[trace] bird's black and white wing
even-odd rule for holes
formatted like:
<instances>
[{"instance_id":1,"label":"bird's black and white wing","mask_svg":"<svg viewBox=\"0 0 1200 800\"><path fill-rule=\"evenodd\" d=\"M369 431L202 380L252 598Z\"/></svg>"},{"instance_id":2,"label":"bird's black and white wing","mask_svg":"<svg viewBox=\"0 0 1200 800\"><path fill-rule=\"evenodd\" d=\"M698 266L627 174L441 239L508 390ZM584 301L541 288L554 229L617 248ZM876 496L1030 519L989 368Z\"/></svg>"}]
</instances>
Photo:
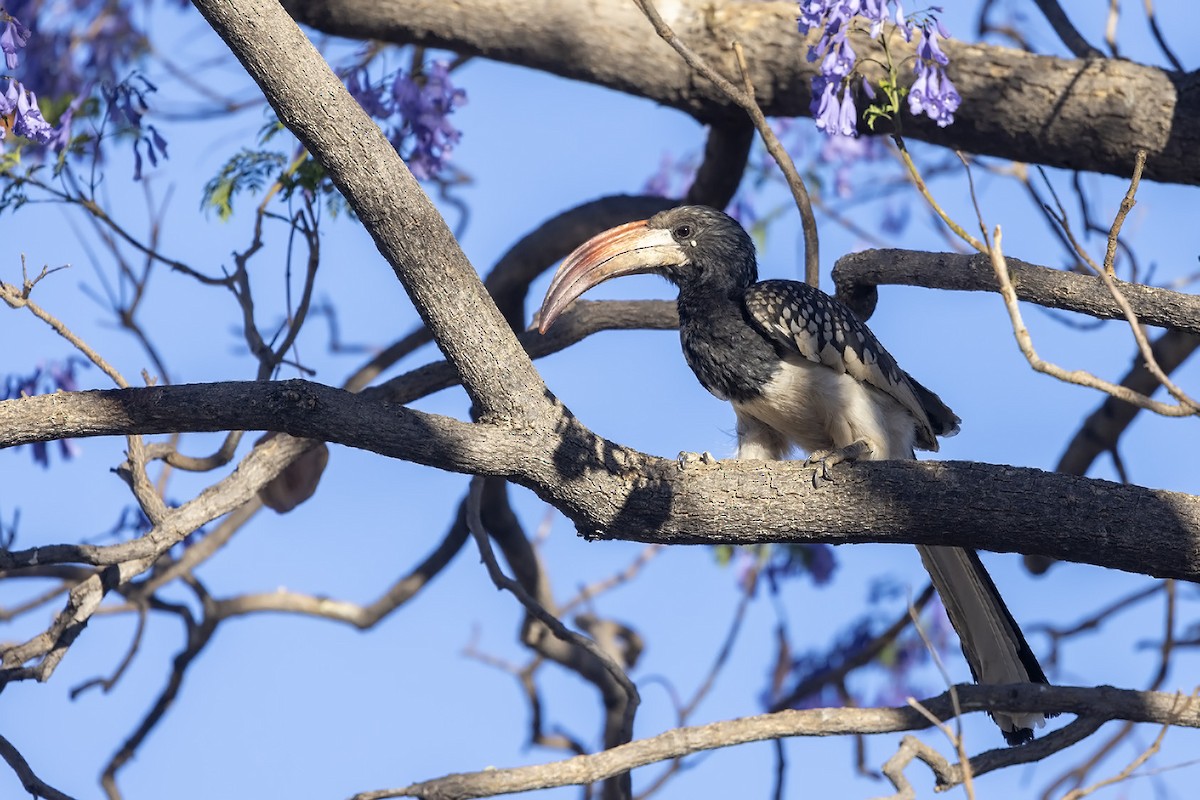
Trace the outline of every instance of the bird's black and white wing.
<instances>
[{"instance_id":1,"label":"bird's black and white wing","mask_svg":"<svg viewBox=\"0 0 1200 800\"><path fill-rule=\"evenodd\" d=\"M916 446L922 449L938 450L936 436L950 436L958 432L960 420L938 397L902 370L873 334L847 307L823 292L804 283L782 280L767 280L748 287L744 297L745 310L752 324L786 354L791 353L849 376L889 395L910 413L916 422Z\"/></svg>"}]
</instances>

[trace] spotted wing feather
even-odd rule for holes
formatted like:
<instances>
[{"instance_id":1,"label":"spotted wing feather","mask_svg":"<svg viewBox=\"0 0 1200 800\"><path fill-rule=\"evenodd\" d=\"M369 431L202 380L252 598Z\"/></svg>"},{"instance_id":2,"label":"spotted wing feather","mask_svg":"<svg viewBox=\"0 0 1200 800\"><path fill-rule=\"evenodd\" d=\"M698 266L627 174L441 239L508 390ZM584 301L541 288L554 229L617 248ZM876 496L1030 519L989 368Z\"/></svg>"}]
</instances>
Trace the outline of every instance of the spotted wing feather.
<instances>
[{"instance_id":1,"label":"spotted wing feather","mask_svg":"<svg viewBox=\"0 0 1200 800\"><path fill-rule=\"evenodd\" d=\"M912 415L916 423L916 445L922 449L938 450L936 435L949 436L957 432L959 419L938 397L904 372L871 332L847 307L825 293L806 284L792 281L770 280L752 285L745 294L745 308L752 324L786 354L790 352L850 376L891 396Z\"/></svg>"}]
</instances>

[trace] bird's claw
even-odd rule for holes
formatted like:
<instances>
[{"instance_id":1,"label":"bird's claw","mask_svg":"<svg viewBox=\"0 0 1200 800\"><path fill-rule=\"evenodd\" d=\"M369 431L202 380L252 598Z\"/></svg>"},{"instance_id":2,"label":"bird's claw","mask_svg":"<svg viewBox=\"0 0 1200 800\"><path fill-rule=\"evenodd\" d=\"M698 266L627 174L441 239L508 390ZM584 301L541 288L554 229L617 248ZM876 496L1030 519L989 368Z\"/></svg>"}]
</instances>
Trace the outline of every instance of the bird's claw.
<instances>
[{"instance_id":1,"label":"bird's claw","mask_svg":"<svg viewBox=\"0 0 1200 800\"><path fill-rule=\"evenodd\" d=\"M820 480L832 482L833 478L829 468L840 462L834 459L835 451L815 451L809 455L804 462L805 466L814 468L812 479L814 488L818 487Z\"/></svg>"},{"instance_id":2,"label":"bird's claw","mask_svg":"<svg viewBox=\"0 0 1200 800\"><path fill-rule=\"evenodd\" d=\"M717 459L709 452L697 453L685 451L681 451L678 455L677 460L677 464L680 471L685 470L688 466L696 464L698 462L707 465L712 465L717 463Z\"/></svg>"},{"instance_id":3,"label":"bird's claw","mask_svg":"<svg viewBox=\"0 0 1200 800\"><path fill-rule=\"evenodd\" d=\"M815 488L818 484L818 476L823 480L833 482L831 468L844 462L852 462L871 453L873 448L870 443L865 440L858 440L845 447L829 450L820 450L812 452L805 461L805 465L814 468L813 483Z\"/></svg>"}]
</instances>

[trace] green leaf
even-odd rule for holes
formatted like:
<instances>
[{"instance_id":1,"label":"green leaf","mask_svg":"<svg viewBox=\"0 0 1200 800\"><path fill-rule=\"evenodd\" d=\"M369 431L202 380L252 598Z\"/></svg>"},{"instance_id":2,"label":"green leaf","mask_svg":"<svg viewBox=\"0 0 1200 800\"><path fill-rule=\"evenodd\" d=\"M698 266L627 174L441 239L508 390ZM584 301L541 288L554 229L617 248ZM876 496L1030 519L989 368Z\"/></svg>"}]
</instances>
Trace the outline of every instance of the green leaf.
<instances>
[{"instance_id":1,"label":"green leaf","mask_svg":"<svg viewBox=\"0 0 1200 800\"><path fill-rule=\"evenodd\" d=\"M233 215L233 199L238 193L247 191L253 193L260 191L269 180L281 175L287 163L286 155L276 152L243 150L228 161L213 179L208 182L204 188L201 205L201 210L215 210L222 221L228 220Z\"/></svg>"}]
</instances>

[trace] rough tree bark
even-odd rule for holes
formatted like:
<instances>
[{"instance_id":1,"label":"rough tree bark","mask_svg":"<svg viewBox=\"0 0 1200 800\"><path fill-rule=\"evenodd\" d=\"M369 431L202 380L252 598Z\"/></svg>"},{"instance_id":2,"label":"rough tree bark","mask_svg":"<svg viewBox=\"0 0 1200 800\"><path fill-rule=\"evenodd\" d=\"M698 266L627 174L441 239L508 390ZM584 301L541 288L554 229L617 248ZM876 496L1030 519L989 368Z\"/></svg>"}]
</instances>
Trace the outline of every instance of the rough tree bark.
<instances>
[{"instance_id":1,"label":"rough tree bark","mask_svg":"<svg viewBox=\"0 0 1200 800\"><path fill-rule=\"evenodd\" d=\"M1148 150L1145 178L1171 183L1200 184L1200 161L1193 157L1200 145L1200 77L1116 59L1066 59L1035 55L1001 47L948 41L949 71L963 99L955 124L941 129L931 122L906 118L904 135L955 149L1045 165L1129 176L1137 149ZM741 112L711 84L695 76L657 35L631 0L592 0L586 4L533 0L458 0L284 0L295 20L327 33L407 44L423 44L526 66L640 96L683 110L704 123L734 118ZM710 63L720 65L729 77L739 75L729 45L738 40L747 52L758 101L769 116L808 116L811 80L819 65L807 61L807 46L797 38L795 2L744 3L733 0L679 0L660 9L678 35Z\"/></svg>"},{"instance_id":2,"label":"rough tree bark","mask_svg":"<svg viewBox=\"0 0 1200 800\"><path fill-rule=\"evenodd\" d=\"M421 391L398 383L354 394L302 381L231 383L47 395L0 402L0 447L79 436L245 429L282 431L295 437L335 442L434 467L510 480L529 487L570 516L585 536L665 543L863 542L946 544L1036 554L1158 576L1200 581L1200 497L1019 468L965 463L881 462L842 467L836 482L813 485L812 470L797 463L724 462L679 464L622 447L591 432L553 397L443 222L377 127L360 109L309 42L273 0L196 0L197 6L258 83L278 115L329 173L403 284L476 408L475 424L415 411L396 403L448 383L445 364L426 368ZM1123 61L1041 58L999 48L958 44L950 47L964 104L959 123L945 130L914 123L909 134L949 146L1082 169L1127 173L1135 148L1152 151L1146 175L1186 183L1200 183L1200 169L1190 157L1200 137L1191 79ZM598 0L587 8L545 0L372 2L317 3L294 0L287 5L296 18L332 33L435 45L518 63L645 96L734 129L736 111L657 39L631 2ZM772 115L806 114L811 67L795 39L793 3L738 4L684 0L674 6L673 26L704 56L734 72L726 47L735 38L750 52L760 101ZM0 570L66 563L100 566L92 582L105 585L83 597L92 611L104 592L148 566L181 532L165 525L154 535L113 546L56 546L0 553ZM300 452L307 443L277 436L229 478L247 498L281 466L270 451ZM881 280L933 281L918 259L887 258L916 277L874 276L864 255L851 281L860 296ZM940 266L957 265L955 288L993 289L973 263L944 256ZM1162 324L1195 331L1195 306L1167 309ZM20 670L30 650L15 654L5 677L42 677L46 674ZM53 645L63 652L87 620L59 615L72 630ZM641 309L660 328L673 322L662 304ZM213 514L204 493L181 512ZM1098 314L1103 299L1084 297L1067 304L1093 303Z\"/></svg>"},{"instance_id":3,"label":"rough tree bark","mask_svg":"<svg viewBox=\"0 0 1200 800\"><path fill-rule=\"evenodd\" d=\"M536 424L472 424L377 401L369 391L356 395L304 381L207 384L47 395L0 403L0 447L69 436L267 428L342 444L451 471L502 477L527 486L568 515L584 536L670 544L700 544L826 541L945 544L1041 555L1156 576L1200 580L1200 497L1024 468L964 462L869 462L841 470L836 481L814 485L813 469L798 462L730 461L680 464L626 448L595 435L564 411L549 428ZM0 569L66 559L101 565L146 555L122 545L111 548L45 548L0 554Z\"/></svg>"}]
</instances>

